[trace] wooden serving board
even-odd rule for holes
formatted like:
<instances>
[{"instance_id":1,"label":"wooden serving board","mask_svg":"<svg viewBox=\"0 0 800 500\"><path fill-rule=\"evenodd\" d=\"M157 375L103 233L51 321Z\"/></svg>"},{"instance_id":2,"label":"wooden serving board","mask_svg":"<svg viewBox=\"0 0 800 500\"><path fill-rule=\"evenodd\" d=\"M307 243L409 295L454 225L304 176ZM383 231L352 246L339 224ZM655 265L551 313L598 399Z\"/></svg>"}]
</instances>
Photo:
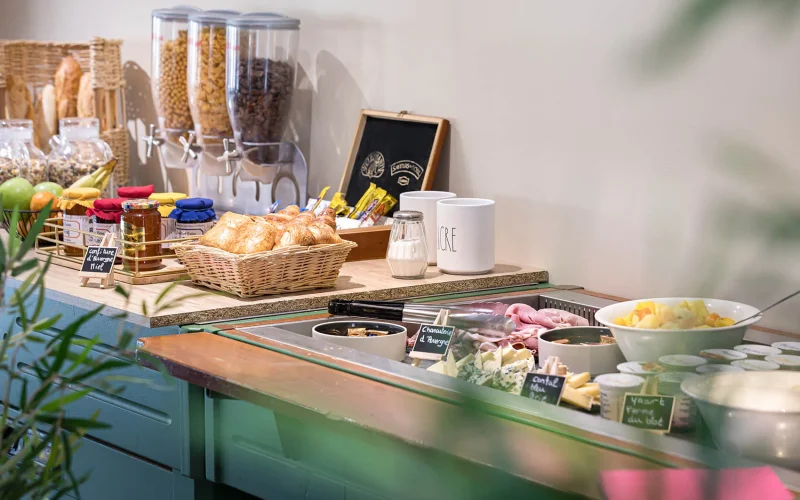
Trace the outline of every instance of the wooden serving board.
<instances>
[{"instance_id":1,"label":"wooden serving board","mask_svg":"<svg viewBox=\"0 0 800 500\"><path fill-rule=\"evenodd\" d=\"M141 271L137 275L130 271L125 270L121 264L114 265L114 277L116 281L133 285L142 285L164 283L190 279L184 266L178 262L176 258L162 259L162 268L151 271ZM50 258L52 264L80 271L84 258L64 255L59 253L57 247L53 247L41 247L36 250L37 259L44 262Z\"/></svg>"}]
</instances>

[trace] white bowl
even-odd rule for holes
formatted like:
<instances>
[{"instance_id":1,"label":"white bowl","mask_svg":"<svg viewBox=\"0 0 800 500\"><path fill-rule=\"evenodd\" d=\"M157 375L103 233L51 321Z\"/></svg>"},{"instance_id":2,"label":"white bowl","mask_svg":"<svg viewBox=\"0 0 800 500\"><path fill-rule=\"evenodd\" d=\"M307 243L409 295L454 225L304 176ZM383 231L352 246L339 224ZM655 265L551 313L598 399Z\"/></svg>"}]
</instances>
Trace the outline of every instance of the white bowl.
<instances>
[{"instance_id":1,"label":"white bowl","mask_svg":"<svg viewBox=\"0 0 800 500\"><path fill-rule=\"evenodd\" d=\"M406 355L407 331L405 327L396 324L366 320L368 321L336 321L321 323L312 328L312 338L324 340L330 343L395 360L403 361ZM348 328L362 328L389 331L388 335L371 337L349 337L345 335ZM324 333L333 331L343 332L344 335Z\"/></svg>"},{"instance_id":2,"label":"white bowl","mask_svg":"<svg viewBox=\"0 0 800 500\"><path fill-rule=\"evenodd\" d=\"M760 315L736 326L693 330L672 330L644 329L615 325L613 322L615 318L626 315L635 308L639 302L648 301L674 306L684 301L702 300L710 312L739 321L758 312L757 308L747 305L726 300L687 298L652 298L621 302L604 307L595 313L595 319L612 331L627 361L657 361L659 357L671 354L685 354L698 355L702 350L716 348L732 349L742 343L747 328L761 319Z\"/></svg>"},{"instance_id":3,"label":"white bowl","mask_svg":"<svg viewBox=\"0 0 800 500\"><path fill-rule=\"evenodd\" d=\"M603 374L616 372L616 366L625 360L617 344L593 345L581 345L585 342L590 343L600 342L601 335L611 335L610 329L598 327L569 327L551 330L540 335L538 343L539 359L544 360L551 356L558 356L569 368L573 373L589 372L592 377ZM570 339L570 344L560 344L552 341L561 339Z\"/></svg>"},{"instance_id":4,"label":"white bowl","mask_svg":"<svg viewBox=\"0 0 800 500\"><path fill-rule=\"evenodd\" d=\"M784 371L765 372L721 372L688 379L681 384L682 391L694 399L711 432L716 445L722 450L765 462L793 469L800 469L800 372Z\"/></svg>"}]
</instances>

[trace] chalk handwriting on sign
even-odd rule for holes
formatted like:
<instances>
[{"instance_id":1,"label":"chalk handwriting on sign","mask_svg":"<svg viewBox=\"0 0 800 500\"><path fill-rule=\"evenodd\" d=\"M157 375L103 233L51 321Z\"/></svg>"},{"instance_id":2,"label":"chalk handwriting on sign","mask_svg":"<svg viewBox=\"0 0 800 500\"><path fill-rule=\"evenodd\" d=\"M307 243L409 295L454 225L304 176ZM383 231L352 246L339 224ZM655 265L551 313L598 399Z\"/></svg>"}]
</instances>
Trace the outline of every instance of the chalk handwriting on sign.
<instances>
[{"instance_id":1,"label":"chalk handwriting on sign","mask_svg":"<svg viewBox=\"0 0 800 500\"><path fill-rule=\"evenodd\" d=\"M456 229L455 227L447 228L449 227L440 226L439 228L438 241L440 250L445 251L456 253L455 243Z\"/></svg>"},{"instance_id":2,"label":"chalk handwriting on sign","mask_svg":"<svg viewBox=\"0 0 800 500\"><path fill-rule=\"evenodd\" d=\"M636 427L655 431L666 432L670 431L675 401L675 396L646 395L627 393L625 397L622 410L621 422Z\"/></svg>"},{"instance_id":3,"label":"chalk handwriting on sign","mask_svg":"<svg viewBox=\"0 0 800 500\"><path fill-rule=\"evenodd\" d=\"M564 376L542 374L533 372L529 372L526 376L522 390L521 395L538 401L542 401L550 404L559 405L564 388L566 380Z\"/></svg>"},{"instance_id":4,"label":"chalk handwriting on sign","mask_svg":"<svg viewBox=\"0 0 800 500\"><path fill-rule=\"evenodd\" d=\"M455 329L453 326L422 325L418 333L417 339L409 356L424 359L440 359L446 354Z\"/></svg>"},{"instance_id":5,"label":"chalk handwriting on sign","mask_svg":"<svg viewBox=\"0 0 800 500\"><path fill-rule=\"evenodd\" d=\"M87 249L79 275L88 275L92 276L109 274L113 269L117 251L116 247L89 246Z\"/></svg>"}]
</instances>

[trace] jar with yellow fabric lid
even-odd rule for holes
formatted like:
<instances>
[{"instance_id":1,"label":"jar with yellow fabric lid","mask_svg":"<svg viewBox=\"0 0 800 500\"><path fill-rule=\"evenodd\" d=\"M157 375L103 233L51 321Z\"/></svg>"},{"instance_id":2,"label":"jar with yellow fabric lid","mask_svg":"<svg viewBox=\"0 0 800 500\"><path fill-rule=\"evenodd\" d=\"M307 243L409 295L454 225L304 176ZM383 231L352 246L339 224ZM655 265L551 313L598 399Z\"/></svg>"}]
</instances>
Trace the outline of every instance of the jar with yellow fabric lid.
<instances>
[{"instance_id":1,"label":"jar with yellow fabric lid","mask_svg":"<svg viewBox=\"0 0 800 500\"><path fill-rule=\"evenodd\" d=\"M146 199L133 199L122 202L123 212L120 223L120 231L123 241L130 244L123 244L123 252L126 257L135 258L149 258L141 261L124 260L125 270L142 271L147 271L159 268L161 264L161 258L152 258L161 256L161 249L159 244L148 244L144 243L160 240L161 216L158 210L159 206L158 201Z\"/></svg>"},{"instance_id":2,"label":"jar with yellow fabric lid","mask_svg":"<svg viewBox=\"0 0 800 500\"><path fill-rule=\"evenodd\" d=\"M64 253L69 256L83 256L86 243L84 234L78 231L90 231L90 217L86 215L87 209L93 208L93 203L100 195L100 190L95 188L69 188L63 190L58 206L63 210L63 231Z\"/></svg>"},{"instance_id":3,"label":"jar with yellow fabric lid","mask_svg":"<svg viewBox=\"0 0 800 500\"><path fill-rule=\"evenodd\" d=\"M153 193L148 199L157 201L159 204L158 210L162 218L161 223L161 240L173 239L177 239L177 230L176 221L169 217L172 212L176 207L176 201L187 197L185 193L170 192L168 193ZM161 246L165 249L170 247L170 243L166 243Z\"/></svg>"}]
</instances>

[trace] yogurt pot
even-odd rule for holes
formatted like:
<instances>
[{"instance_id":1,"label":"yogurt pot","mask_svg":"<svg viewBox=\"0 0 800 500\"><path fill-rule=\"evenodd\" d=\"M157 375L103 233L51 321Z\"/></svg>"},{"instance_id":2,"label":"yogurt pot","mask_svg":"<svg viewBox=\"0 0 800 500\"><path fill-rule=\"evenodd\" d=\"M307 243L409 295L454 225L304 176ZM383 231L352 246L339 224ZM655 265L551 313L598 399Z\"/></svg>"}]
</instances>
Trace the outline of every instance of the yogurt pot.
<instances>
[{"instance_id":1,"label":"yogurt pot","mask_svg":"<svg viewBox=\"0 0 800 500\"><path fill-rule=\"evenodd\" d=\"M700 352L700 357L706 359L708 363L717 363L715 364L729 363L733 361L747 359L747 354L731 349L708 349Z\"/></svg>"},{"instance_id":2,"label":"yogurt pot","mask_svg":"<svg viewBox=\"0 0 800 500\"><path fill-rule=\"evenodd\" d=\"M723 364L708 364L699 366L695 369L696 373L701 374L706 374L711 373L722 372L745 371L741 367Z\"/></svg>"},{"instance_id":3,"label":"yogurt pot","mask_svg":"<svg viewBox=\"0 0 800 500\"><path fill-rule=\"evenodd\" d=\"M772 344L773 349L774 348L780 349L783 353L796 356L800 356L800 342L776 342Z\"/></svg>"},{"instance_id":4,"label":"yogurt pot","mask_svg":"<svg viewBox=\"0 0 800 500\"><path fill-rule=\"evenodd\" d=\"M800 371L800 356L794 355L784 354L779 355L774 355L766 356L765 359L766 362L771 362L779 365L781 370Z\"/></svg>"},{"instance_id":5,"label":"yogurt pot","mask_svg":"<svg viewBox=\"0 0 800 500\"><path fill-rule=\"evenodd\" d=\"M658 392L661 394L675 397L675 402L672 420L672 429L680 429L687 430L693 428L695 424L697 412L697 408L694 402L693 398L683 393L680 388L681 384L685 379L700 376L696 373L684 372L668 372L657 375L658 385ZM716 366L714 365L700 365L703 366Z\"/></svg>"},{"instance_id":6,"label":"yogurt pot","mask_svg":"<svg viewBox=\"0 0 800 500\"><path fill-rule=\"evenodd\" d=\"M765 371L778 370L781 368L779 364L772 362L763 360L753 359L748 359L731 362L731 365L734 366L739 367L747 371Z\"/></svg>"},{"instance_id":7,"label":"yogurt pot","mask_svg":"<svg viewBox=\"0 0 800 500\"><path fill-rule=\"evenodd\" d=\"M766 356L773 355L778 355L782 353L781 349L774 347L756 344L742 344L744 345L735 346L734 349L742 353L746 354L749 359L763 360Z\"/></svg>"},{"instance_id":8,"label":"yogurt pot","mask_svg":"<svg viewBox=\"0 0 800 500\"><path fill-rule=\"evenodd\" d=\"M653 363L632 361L621 363L616 367L619 372L628 374L641 375L653 375L664 372L666 370L660 365Z\"/></svg>"},{"instance_id":9,"label":"yogurt pot","mask_svg":"<svg viewBox=\"0 0 800 500\"><path fill-rule=\"evenodd\" d=\"M659 358L659 363L669 371L678 372L693 372L699 366L707 364L707 360L699 356L677 354L675 355L666 355Z\"/></svg>"},{"instance_id":10,"label":"yogurt pot","mask_svg":"<svg viewBox=\"0 0 800 500\"><path fill-rule=\"evenodd\" d=\"M626 393L636 393L640 392L645 383L645 379L636 375L625 373L613 373L597 376L594 381L599 384L600 390L601 416L606 419L614 421L620 421L623 402Z\"/></svg>"}]
</instances>

